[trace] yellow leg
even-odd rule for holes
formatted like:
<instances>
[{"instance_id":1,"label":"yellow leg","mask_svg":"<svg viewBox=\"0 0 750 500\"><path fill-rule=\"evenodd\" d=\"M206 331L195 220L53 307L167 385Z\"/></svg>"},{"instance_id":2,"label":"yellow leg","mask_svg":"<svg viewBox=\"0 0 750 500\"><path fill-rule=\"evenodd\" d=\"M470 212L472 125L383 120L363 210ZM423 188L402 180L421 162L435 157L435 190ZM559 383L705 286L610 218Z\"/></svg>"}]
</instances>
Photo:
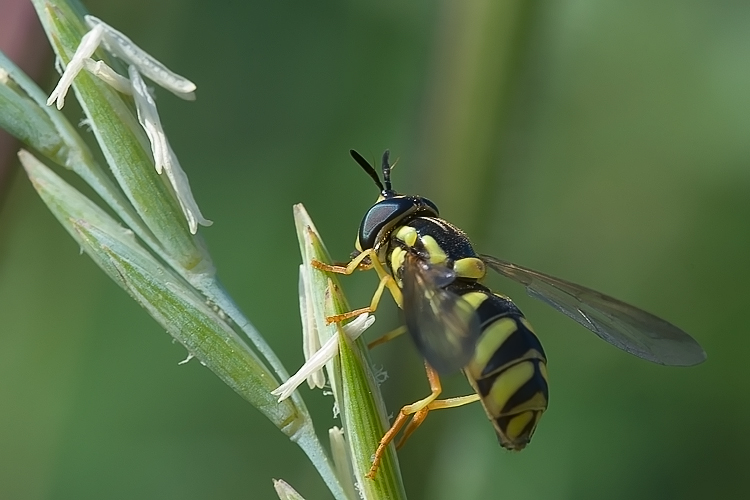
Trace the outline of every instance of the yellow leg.
<instances>
[{"instance_id":1,"label":"yellow leg","mask_svg":"<svg viewBox=\"0 0 750 500\"><path fill-rule=\"evenodd\" d=\"M438 375L426 362L425 364L426 369L431 391L430 395L410 405L406 405L401 409L392 426L381 439L375 453L373 463L366 477L370 479L374 478L383 456L388 445L393 441L400 430L412 414L416 413L438 397L442 390Z\"/></svg>"},{"instance_id":2,"label":"yellow leg","mask_svg":"<svg viewBox=\"0 0 750 500\"><path fill-rule=\"evenodd\" d=\"M401 299L402 295L400 289L392 276L387 274L382 277L376 290L372 298L370 306L354 310L342 314L326 317L326 323L328 324L341 322L343 320L355 317L363 313L374 313L376 310L385 288L387 287L400 307L402 301Z\"/></svg>"},{"instance_id":3,"label":"yellow leg","mask_svg":"<svg viewBox=\"0 0 750 500\"><path fill-rule=\"evenodd\" d=\"M330 272L340 274L350 275L361 266L366 270L372 267L372 262L377 261L377 257L374 251L371 248L370 250L364 251L354 258L345 266L331 265L323 263L315 259L313 259L311 263L313 267L322 271ZM369 264L363 264L363 262L366 258L370 257L371 263Z\"/></svg>"},{"instance_id":4,"label":"yellow leg","mask_svg":"<svg viewBox=\"0 0 750 500\"><path fill-rule=\"evenodd\" d=\"M480 400L477 394L467 396L452 398L444 400L436 400L442 391L438 373L425 362L425 366L431 391L430 395L412 404L404 406L400 411L393 424L380 441L375 453L372 465L366 477L373 480L387 447L391 443L404 425L412 417L397 445L399 449L408 438L424 420L430 410L457 407Z\"/></svg>"},{"instance_id":5,"label":"yellow leg","mask_svg":"<svg viewBox=\"0 0 750 500\"><path fill-rule=\"evenodd\" d=\"M326 318L328 324L341 321L358 316L363 313L372 313L376 310L385 288L388 288L396 303L401 309L403 303L401 291L396 281L385 269L378 259L376 253L372 248L361 253L357 256L346 266L336 266L325 264L316 260L312 260L312 265L317 269L324 271L347 275L351 274L358 269L368 270L374 267L380 279L379 285L374 294L369 307L362 308ZM368 265L362 262L369 258Z\"/></svg>"},{"instance_id":6,"label":"yellow leg","mask_svg":"<svg viewBox=\"0 0 750 500\"><path fill-rule=\"evenodd\" d=\"M407 331L406 326L402 326L397 328L374 340L368 344L368 349L371 349L377 346L387 342L401 335Z\"/></svg>"},{"instance_id":7,"label":"yellow leg","mask_svg":"<svg viewBox=\"0 0 750 500\"><path fill-rule=\"evenodd\" d=\"M475 402L480 399L478 393L465 396L457 397L440 400L435 400L419 411L415 413L412 419L406 427L401 437L397 443L395 448L400 449L404 444L408 438L421 424L426 418L429 411L434 410L452 408L461 406Z\"/></svg>"}]
</instances>

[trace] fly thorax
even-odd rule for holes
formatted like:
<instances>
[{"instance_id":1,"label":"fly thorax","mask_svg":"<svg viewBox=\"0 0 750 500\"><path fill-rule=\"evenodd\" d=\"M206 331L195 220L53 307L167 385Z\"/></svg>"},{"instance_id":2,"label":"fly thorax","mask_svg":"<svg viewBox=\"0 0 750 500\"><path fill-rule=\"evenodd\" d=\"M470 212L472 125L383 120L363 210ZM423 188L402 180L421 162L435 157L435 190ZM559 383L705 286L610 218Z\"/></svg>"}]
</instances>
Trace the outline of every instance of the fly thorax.
<instances>
[{"instance_id":1,"label":"fly thorax","mask_svg":"<svg viewBox=\"0 0 750 500\"><path fill-rule=\"evenodd\" d=\"M431 264L436 265L444 265L455 270L458 278L481 280L486 275L486 269L483 261L479 259L465 233L455 226L437 217L415 217L392 233L392 250L389 258L395 276L403 263L406 251L413 251ZM401 247L397 251L394 247Z\"/></svg>"}]
</instances>

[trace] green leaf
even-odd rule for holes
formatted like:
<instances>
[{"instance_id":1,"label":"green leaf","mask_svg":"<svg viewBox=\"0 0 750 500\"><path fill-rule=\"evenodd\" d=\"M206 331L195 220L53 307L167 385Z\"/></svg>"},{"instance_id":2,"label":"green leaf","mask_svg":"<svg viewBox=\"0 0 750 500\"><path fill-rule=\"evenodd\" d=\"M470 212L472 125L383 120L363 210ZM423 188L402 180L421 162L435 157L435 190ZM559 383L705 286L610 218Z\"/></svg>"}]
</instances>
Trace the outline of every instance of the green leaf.
<instances>
[{"instance_id":1,"label":"green leaf","mask_svg":"<svg viewBox=\"0 0 750 500\"><path fill-rule=\"evenodd\" d=\"M107 84L87 72L83 71L74 79L73 88L96 138L115 178L133 207L164 249L186 273L206 275L213 275L214 269L200 239L190 234L181 209L168 183L156 173L147 138L135 115L131 99L123 97ZM75 10L66 2L34 0L34 5L57 57L65 66L69 63L82 37L88 30L82 19L80 9Z\"/></svg>"},{"instance_id":2,"label":"green leaf","mask_svg":"<svg viewBox=\"0 0 750 500\"><path fill-rule=\"evenodd\" d=\"M11 71L12 63L0 52L0 126L16 137L20 141L26 144L31 145L41 153L50 158L56 158L59 152L65 148L65 144L56 128L45 111L25 93L18 83L14 81Z\"/></svg>"},{"instance_id":3,"label":"green leaf","mask_svg":"<svg viewBox=\"0 0 750 500\"><path fill-rule=\"evenodd\" d=\"M325 317L350 311L336 275L312 269L312 259L322 262L330 262L330 257L311 219L302 205L295 205L294 211L297 233L303 258L303 266L311 269L310 277L312 285L314 315L322 344L332 335L339 335L339 356L330 361L327 366L330 385L340 412L358 491L367 499L401 499L406 497L394 448L391 444L386 451L375 479L369 479L365 477L372 464L372 458L380 439L389 427L385 405L372 369L367 348L361 337L353 341L346 335L339 324L326 325Z\"/></svg>"},{"instance_id":4,"label":"green leaf","mask_svg":"<svg viewBox=\"0 0 750 500\"><path fill-rule=\"evenodd\" d=\"M237 335L221 316L184 279L150 255L136 240L132 232L124 228L102 210L56 175L27 152L22 151L19 156L32 182L42 198L64 227L101 268L140 304L178 341L200 362L215 373L228 385L262 412L280 429L288 435L293 436L304 423L303 416L291 399L280 404L269 393L279 383L257 356Z\"/></svg>"},{"instance_id":5,"label":"green leaf","mask_svg":"<svg viewBox=\"0 0 750 500\"><path fill-rule=\"evenodd\" d=\"M135 233L122 227L118 222L62 180L27 152L21 152L20 156L29 176L45 202L67 230L102 269L137 301L195 357L257 408L306 453L336 499L347 499L331 463L316 434L304 403L298 394L280 404L270 393L287 374L278 358L216 279L212 262L200 238L190 233L181 209L168 180L157 175L146 135L136 117L132 98L121 95L97 78L84 71L75 76L73 88L118 186L109 177L96 163L74 127L56 109L46 106L46 98L38 87L3 57L0 63L19 88L8 87L10 104L27 108L13 111L13 117L28 112L39 116L19 117L26 120L41 119L53 125L62 140L61 148L48 156L54 161L73 170L89 183ZM64 65L69 62L87 28L83 22L84 8L75 2L32 0L60 62ZM40 151L39 141L27 133L26 144ZM252 350L239 336L239 332L246 334L258 352ZM117 67L117 61L97 52L109 65ZM149 246L150 253L139 241Z\"/></svg>"},{"instance_id":6,"label":"green leaf","mask_svg":"<svg viewBox=\"0 0 750 500\"><path fill-rule=\"evenodd\" d=\"M0 126L6 127L24 143L26 147L40 152L56 163L75 172L121 217L123 221L141 237L152 249L169 262L173 260L160 246L123 194L97 162L93 158L91 152L80 136L77 128L72 125L62 113L55 108L46 105L46 96L39 87L8 59L0 52L0 71L7 74L2 90L11 101L5 106L0 105ZM42 134L23 132L33 127L44 131L44 122L50 123L54 128L54 134L63 142L59 146L45 141L48 131ZM39 119L38 115L46 115L46 119ZM23 117L18 113L30 114Z\"/></svg>"}]
</instances>

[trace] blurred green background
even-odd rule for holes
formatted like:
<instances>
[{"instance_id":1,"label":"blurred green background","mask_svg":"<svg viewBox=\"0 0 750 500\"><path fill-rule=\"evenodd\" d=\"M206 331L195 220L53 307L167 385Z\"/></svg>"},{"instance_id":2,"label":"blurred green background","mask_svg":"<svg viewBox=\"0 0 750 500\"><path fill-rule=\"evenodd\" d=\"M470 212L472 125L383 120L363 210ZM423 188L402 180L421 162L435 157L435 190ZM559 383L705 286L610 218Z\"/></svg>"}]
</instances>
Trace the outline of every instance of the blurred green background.
<instances>
[{"instance_id":1,"label":"blurred green background","mask_svg":"<svg viewBox=\"0 0 750 500\"><path fill-rule=\"evenodd\" d=\"M705 0L397 2L294 1L266 2L131 1L91 0L88 9L198 85L198 101L189 104L158 91L162 120L212 228L202 230L226 287L292 371L302 363L297 297L298 251L291 214L292 203L304 202L335 257L347 258L361 217L378 192L347 154L353 147L375 162L386 147L400 160L393 176L398 190L430 196L446 217L471 233L479 250L604 291L661 315L692 333L709 353L706 364L684 370L653 365L620 352L499 278L490 284L514 297L540 335L549 357L551 403L530 447L519 455L503 451L478 404L433 414L399 454L407 490L411 499L586 499L739 498L748 491L750 429L748 305L750 229L750 2ZM270 478L284 478L308 499L328 498L327 490L299 449L199 363L177 366L186 354L128 296L98 270L54 220L19 171L3 203L0 228L0 499L275 498ZM405 337L372 353L390 376L382 387L391 412L427 393L420 360ZM334 424L330 397L302 388L321 434ZM368 273L345 280L352 304L366 304L377 280ZM388 304L369 335L376 336L398 324L395 308ZM469 386L459 374L444 381L448 395L467 394Z\"/></svg>"}]
</instances>

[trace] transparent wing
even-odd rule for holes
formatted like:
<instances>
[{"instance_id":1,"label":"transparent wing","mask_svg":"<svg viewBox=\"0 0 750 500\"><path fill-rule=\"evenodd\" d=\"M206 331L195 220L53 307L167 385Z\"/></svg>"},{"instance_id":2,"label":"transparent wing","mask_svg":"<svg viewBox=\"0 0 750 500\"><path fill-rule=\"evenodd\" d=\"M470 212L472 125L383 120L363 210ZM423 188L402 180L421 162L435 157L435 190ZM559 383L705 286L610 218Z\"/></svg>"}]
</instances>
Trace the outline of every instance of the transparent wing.
<instances>
[{"instance_id":1,"label":"transparent wing","mask_svg":"<svg viewBox=\"0 0 750 500\"><path fill-rule=\"evenodd\" d=\"M700 363L706 359L706 355L702 348L691 336L672 324L643 310L588 288L482 254L481 259L490 267L502 275L526 286L527 293L531 296L543 301L574 320L611 344L636 356L659 364L677 366L688 366Z\"/></svg>"},{"instance_id":2,"label":"transparent wing","mask_svg":"<svg viewBox=\"0 0 750 500\"><path fill-rule=\"evenodd\" d=\"M479 320L473 307L458 295L443 288L451 283L455 278L455 272L443 266L433 266L413 255L407 255L402 278L403 284L403 307L407 328L419 351L433 368L442 374L456 371L466 366L474 353L475 345L480 333Z\"/></svg>"}]
</instances>

